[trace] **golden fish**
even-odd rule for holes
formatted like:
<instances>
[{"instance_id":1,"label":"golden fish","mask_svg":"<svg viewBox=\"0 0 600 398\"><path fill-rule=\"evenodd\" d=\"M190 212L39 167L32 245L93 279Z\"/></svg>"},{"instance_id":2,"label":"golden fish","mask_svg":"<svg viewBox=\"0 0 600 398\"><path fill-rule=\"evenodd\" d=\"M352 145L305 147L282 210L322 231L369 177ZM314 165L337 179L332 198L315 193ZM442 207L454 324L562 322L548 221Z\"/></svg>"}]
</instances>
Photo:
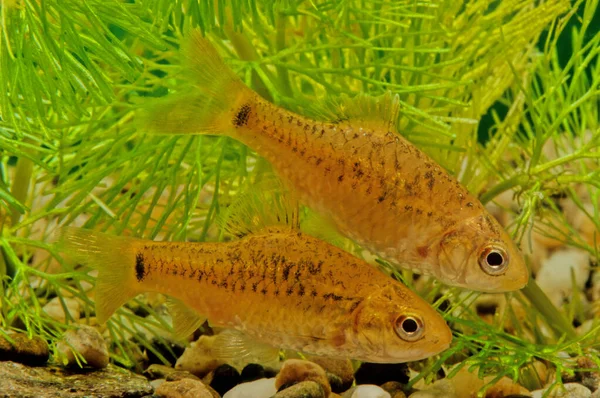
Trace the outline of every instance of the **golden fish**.
<instances>
[{"instance_id":1,"label":"golden fish","mask_svg":"<svg viewBox=\"0 0 600 398\"><path fill-rule=\"evenodd\" d=\"M332 357L352 358L370 362L391 363L417 360L434 355L447 348L451 341L451 332L442 317L422 299L398 282L361 260L325 242L291 229L271 228L236 241L224 243L202 243L158 242L113 236L76 228L63 230L62 243L64 252L79 261L99 270L96 286L96 315L100 322L107 320L117 308L136 295L146 292L158 292L179 300L171 312L177 336L189 334L204 321L198 314L208 319L213 326L236 329L252 339L272 346Z\"/></svg>"},{"instance_id":2,"label":"golden fish","mask_svg":"<svg viewBox=\"0 0 600 398\"><path fill-rule=\"evenodd\" d=\"M293 113L269 103L248 88L223 62L212 45L198 34L193 34L188 46L187 57L196 84L186 93L163 102L145 116L143 125L147 130L158 133L177 133L226 134L246 144L272 163L279 175L297 191L302 202L329 218L341 232L382 257L398 265L431 275L450 285L491 292L511 291L522 288L528 282L528 271L522 256L508 235L475 197L452 176L420 150L397 133L392 122L398 118L398 98L388 95L378 100L364 97L341 105L337 122L320 122Z\"/></svg>"}]
</instances>

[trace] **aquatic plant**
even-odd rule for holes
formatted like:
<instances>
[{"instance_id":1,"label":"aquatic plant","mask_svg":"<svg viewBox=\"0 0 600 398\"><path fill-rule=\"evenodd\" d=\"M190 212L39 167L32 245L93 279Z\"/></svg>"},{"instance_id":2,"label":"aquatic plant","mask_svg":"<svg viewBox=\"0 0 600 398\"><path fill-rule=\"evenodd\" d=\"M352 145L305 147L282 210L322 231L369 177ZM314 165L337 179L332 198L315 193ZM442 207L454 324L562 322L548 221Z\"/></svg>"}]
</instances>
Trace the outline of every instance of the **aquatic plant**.
<instances>
[{"instance_id":1,"label":"aquatic plant","mask_svg":"<svg viewBox=\"0 0 600 398\"><path fill-rule=\"evenodd\" d=\"M510 228L516 241L525 245L534 230L590 252L596 259L598 238L583 237L565 217L554 198L567 196L598 231L600 227L598 203L600 130L598 125L599 65L598 1L533 0L483 1L362 1L282 2L234 1L49 1L16 0L0 4L0 112L0 248L0 272L3 276L0 316L4 331L15 327L54 341L77 318L67 310L67 299L74 296L83 306L86 322L94 315L89 290L94 274L62 258L50 242L55 226L68 224L149 238L207 240L224 239L215 219L264 164L251 150L228 138L149 136L135 127L134 114L149 98L177 91L186 77L181 72L178 46L186 30L197 28L207 33L246 83L268 100L302 113L315 112L314 102L344 94L396 92L403 107L397 123L400 131L453 173L486 203L496 201L504 192L515 196ZM595 347L595 326L586 334L577 336L570 322L580 314L574 299L565 312L557 309L533 283L522 292L507 295L507 303L520 302L526 315L518 315L510 305L487 325L471 305L478 294L446 289L430 280L425 287L414 284L410 272L395 275L439 305L444 303L446 318L456 328L455 343L449 351L425 363L420 377L433 378L438 369L461 357L461 366L473 366L485 374L530 379L529 365L537 358L555 365L558 383L562 371L572 372L572 363L562 355L589 352ZM134 309L122 309L106 326L113 342L113 360L134 367L141 346L161 356L151 338L161 339L169 321L141 298ZM57 296L66 313L66 322L58 322L43 312L43 304ZM346 241L346 248L360 254L359 249Z\"/></svg>"}]
</instances>

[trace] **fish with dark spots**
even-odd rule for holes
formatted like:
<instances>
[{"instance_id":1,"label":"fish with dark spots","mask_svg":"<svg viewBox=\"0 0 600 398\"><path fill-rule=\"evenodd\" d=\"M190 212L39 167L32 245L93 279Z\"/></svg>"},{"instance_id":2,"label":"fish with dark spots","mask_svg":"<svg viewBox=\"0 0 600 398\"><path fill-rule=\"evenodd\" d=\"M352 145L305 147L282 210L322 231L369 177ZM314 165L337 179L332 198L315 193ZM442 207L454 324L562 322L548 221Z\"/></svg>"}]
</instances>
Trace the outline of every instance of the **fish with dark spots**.
<instances>
[{"instance_id":1,"label":"fish with dark spots","mask_svg":"<svg viewBox=\"0 0 600 398\"><path fill-rule=\"evenodd\" d=\"M198 33L194 33L183 47L194 79L197 101L190 101L190 95L166 98L165 103L147 111L143 123L146 132L180 134L217 134L228 135L254 149L271 163L282 179L297 192L302 202L330 219L340 232L399 267L408 267L418 272L433 275L448 284L483 291L497 292L517 290L526 285L529 276L524 260L513 241L494 219L491 225L478 222L489 215L477 198L427 155L401 135L395 128L400 106L398 97L387 94L378 98L359 97L353 100L343 100L329 122L303 117L270 103L248 88L222 60L213 46ZM500 264L488 261L489 252L502 259ZM417 247L428 247L426 258L417 253ZM421 209L419 213L405 210L408 206ZM287 138L282 140L278 132L285 132ZM345 169L346 165L353 165L352 173ZM305 152L311 156L300 156Z\"/></svg>"},{"instance_id":2,"label":"fish with dark spots","mask_svg":"<svg viewBox=\"0 0 600 398\"><path fill-rule=\"evenodd\" d=\"M108 235L71 227L63 232L61 240L64 249L76 260L99 270L96 285L96 317L103 323L125 302L143 292L158 292L174 298L207 319L212 326L237 329L249 337L273 346L336 358L349 358L371 362L388 363L418 360L438 353L447 348L451 340L451 333L443 318L429 304L403 285L367 263L325 242L290 229L276 229L250 234L240 240L221 243L156 242ZM403 324L408 317L420 327L415 338L414 331ZM262 263L255 263L256 253L262 253ZM201 254L200 247L211 248ZM165 267L154 267L159 261ZM181 269L189 270L184 276Z\"/></svg>"}]
</instances>

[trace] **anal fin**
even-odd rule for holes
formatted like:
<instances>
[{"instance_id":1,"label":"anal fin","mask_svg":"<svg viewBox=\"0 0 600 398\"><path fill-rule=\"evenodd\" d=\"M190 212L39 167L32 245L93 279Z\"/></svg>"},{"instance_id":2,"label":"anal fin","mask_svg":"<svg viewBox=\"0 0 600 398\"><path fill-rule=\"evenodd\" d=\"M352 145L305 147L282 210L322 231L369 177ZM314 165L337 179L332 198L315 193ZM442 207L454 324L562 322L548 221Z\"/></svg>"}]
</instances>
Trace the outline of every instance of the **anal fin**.
<instances>
[{"instance_id":1,"label":"anal fin","mask_svg":"<svg viewBox=\"0 0 600 398\"><path fill-rule=\"evenodd\" d=\"M169 297L167 300L167 307L172 318L173 330L173 337L178 340L183 340L188 336L193 333L196 329L202 325L206 318L200 315L182 302L182 301Z\"/></svg>"}]
</instances>

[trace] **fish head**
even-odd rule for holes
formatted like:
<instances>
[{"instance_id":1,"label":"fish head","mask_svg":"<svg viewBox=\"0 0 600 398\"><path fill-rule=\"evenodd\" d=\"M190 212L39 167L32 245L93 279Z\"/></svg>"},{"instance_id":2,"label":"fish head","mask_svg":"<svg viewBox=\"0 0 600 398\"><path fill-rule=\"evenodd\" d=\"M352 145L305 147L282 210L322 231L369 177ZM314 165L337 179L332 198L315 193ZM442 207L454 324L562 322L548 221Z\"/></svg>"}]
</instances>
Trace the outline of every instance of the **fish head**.
<instances>
[{"instance_id":1,"label":"fish head","mask_svg":"<svg viewBox=\"0 0 600 398\"><path fill-rule=\"evenodd\" d=\"M481 215L466 219L444 232L439 244L439 278L451 285L484 292L504 292L522 289L527 284L529 277L529 272L523 257L510 237L494 218L488 214Z\"/></svg>"},{"instance_id":2,"label":"fish head","mask_svg":"<svg viewBox=\"0 0 600 398\"><path fill-rule=\"evenodd\" d=\"M448 348L452 340L451 331L442 316L426 302L400 283L395 283L379 289L362 302L360 306L355 310L353 328L354 340L362 353L360 360L376 363L398 363L418 360L435 355Z\"/></svg>"}]
</instances>

